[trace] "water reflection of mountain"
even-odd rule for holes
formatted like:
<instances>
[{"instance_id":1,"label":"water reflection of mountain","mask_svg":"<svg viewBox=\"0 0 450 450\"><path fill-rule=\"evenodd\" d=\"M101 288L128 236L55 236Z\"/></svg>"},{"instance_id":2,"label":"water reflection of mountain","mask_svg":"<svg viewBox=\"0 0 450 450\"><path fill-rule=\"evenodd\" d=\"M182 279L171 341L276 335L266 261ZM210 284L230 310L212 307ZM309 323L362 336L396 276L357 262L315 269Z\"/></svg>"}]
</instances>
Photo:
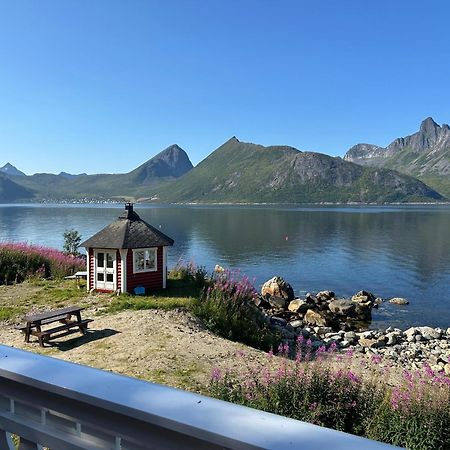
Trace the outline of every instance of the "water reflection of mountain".
<instances>
[{"instance_id":1,"label":"water reflection of mountain","mask_svg":"<svg viewBox=\"0 0 450 450\"><path fill-rule=\"evenodd\" d=\"M336 210L289 210L265 208L229 208L181 207L146 210L145 215L153 223L162 222L167 233L180 243L186 240L201 240L219 258L225 255L232 265L240 266L256 258L263 258L267 263L272 260L283 261L290 264L299 256L307 257L327 253L332 257L340 252L346 255L347 259L362 264L376 265L383 260L394 268L414 270L417 277L425 282L430 282L434 274L450 268L450 215L438 211L426 210L419 213L407 209L369 213L363 210L359 212L340 212Z\"/></svg>"},{"instance_id":2,"label":"water reflection of mountain","mask_svg":"<svg viewBox=\"0 0 450 450\"><path fill-rule=\"evenodd\" d=\"M259 260L265 264L306 264L307 259L330 258L337 264L353 267L360 264L380 271L382 265L398 271L413 271L417 283L430 283L435 275L450 270L450 209L431 209L413 210L406 208L372 210L306 209L302 210L278 208L232 207L136 207L142 217L175 239L175 248L171 251L173 259L186 255L203 256L208 259L225 260L231 265L241 267ZM83 236L88 237L116 218L120 213L120 207L59 207L37 206L0 207L0 240L23 240L61 247L63 230L71 228L79 230ZM211 264L215 261L207 260L203 264Z\"/></svg>"}]
</instances>

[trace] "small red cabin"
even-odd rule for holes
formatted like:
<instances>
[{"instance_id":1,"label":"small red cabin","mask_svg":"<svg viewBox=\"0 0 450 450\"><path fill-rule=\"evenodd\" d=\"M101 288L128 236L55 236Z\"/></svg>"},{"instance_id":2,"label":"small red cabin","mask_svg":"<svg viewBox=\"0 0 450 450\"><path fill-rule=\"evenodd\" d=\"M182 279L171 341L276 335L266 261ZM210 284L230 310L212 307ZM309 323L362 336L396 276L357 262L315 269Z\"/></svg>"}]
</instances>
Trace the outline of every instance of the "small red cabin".
<instances>
[{"instance_id":1,"label":"small red cabin","mask_svg":"<svg viewBox=\"0 0 450 450\"><path fill-rule=\"evenodd\" d=\"M133 204L127 203L123 214L115 221L81 244L87 250L87 289L107 292L116 291L133 293L135 288L140 287L150 290L166 288L167 266L167 247L173 245L174 241L163 233L141 219L133 209Z\"/></svg>"}]
</instances>

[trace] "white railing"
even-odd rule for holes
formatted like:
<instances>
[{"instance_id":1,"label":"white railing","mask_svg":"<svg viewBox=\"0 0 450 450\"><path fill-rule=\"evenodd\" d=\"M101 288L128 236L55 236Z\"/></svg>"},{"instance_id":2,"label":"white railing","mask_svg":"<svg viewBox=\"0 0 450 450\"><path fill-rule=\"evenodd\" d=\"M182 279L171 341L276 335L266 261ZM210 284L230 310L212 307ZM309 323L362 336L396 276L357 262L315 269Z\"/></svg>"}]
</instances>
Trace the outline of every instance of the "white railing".
<instances>
[{"instance_id":1,"label":"white railing","mask_svg":"<svg viewBox=\"0 0 450 450\"><path fill-rule=\"evenodd\" d=\"M0 450L15 449L10 434L20 436L20 450L36 450L45 447L54 450L91 450L196 449L242 449L361 450L380 450L394 447L347 434L221 401L181 390L171 388L0 345Z\"/></svg>"}]
</instances>

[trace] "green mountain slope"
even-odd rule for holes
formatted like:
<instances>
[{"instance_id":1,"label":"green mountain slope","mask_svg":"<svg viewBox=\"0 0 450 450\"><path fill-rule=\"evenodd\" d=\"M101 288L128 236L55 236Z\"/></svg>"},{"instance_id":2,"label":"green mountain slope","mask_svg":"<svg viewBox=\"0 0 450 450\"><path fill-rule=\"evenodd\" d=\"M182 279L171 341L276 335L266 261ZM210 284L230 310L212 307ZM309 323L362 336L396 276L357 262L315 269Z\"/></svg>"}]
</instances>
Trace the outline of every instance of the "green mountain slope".
<instances>
[{"instance_id":1,"label":"green mountain slope","mask_svg":"<svg viewBox=\"0 0 450 450\"><path fill-rule=\"evenodd\" d=\"M0 202L10 203L11 202L30 199L33 197L33 192L30 190L23 187L11 180L4 174L0 173Z\"/></svg>"},{"instance_id":2,"label":"green mountain slope","mask_svg":"<svg viewBox=\"0 0 450 450\"><path fill-rule=\"evenodd\" d=\"M181 176L193 167L185 151L176 145L172 145L161 152L131 172L123 174L110 174L80 175L69 178L63 174L56 175L52 174L37 174L15 178L14 181L33 191L36 199L60 199L93 198L97 199L106 198L133 198L152 197L154 190L154 186L163 186L175 178Z\"/></svg>"},{"instance_id":3,"label":"green mountain slope","mask_svg":"<svg viewBox=\"0 0 450 450\"><path fill-rule=\"evenodd\" d=\"M272 203L333 202L378 202L434 201L443 197L419 181L391 170L368 168L322 154L310 152L301 152L293 147L283 146L264 147L256 144L244 143L233 137L210 155L197 166L181 178L171 183L169 188L158 190L159 201L168 202L265 202Z\"/></svg>"},{"instance_id":4,"label":"green mountain slope","mask_svg":"<svg viewBox=\"0 0 450 450\"><path fill-rule=\"evenodd\" d=\"M385 148L369 144L358 144L349 149L343 159L367 166L383 167L397 170L403 173L411 175L421 180L450 199L450 127L446 124L439 126L430 116L421 123L419 131L409 136L397 139Z\"/></svg>"}]
</instances>

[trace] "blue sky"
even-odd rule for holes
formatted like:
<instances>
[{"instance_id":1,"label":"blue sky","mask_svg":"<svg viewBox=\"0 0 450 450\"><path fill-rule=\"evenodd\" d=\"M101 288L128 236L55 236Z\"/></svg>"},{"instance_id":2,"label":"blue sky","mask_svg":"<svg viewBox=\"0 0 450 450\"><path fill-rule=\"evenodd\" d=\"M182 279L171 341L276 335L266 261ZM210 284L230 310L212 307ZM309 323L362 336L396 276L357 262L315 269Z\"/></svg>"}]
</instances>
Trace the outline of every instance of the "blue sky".
<instances>
[{"instance_id":1,"label":"blue sky","mask_svg":"<svg viewBox=\"0 0 450 450\"><path fill-rule=\"evenodd\" d=\"M431 116L439 123L450 121L450 2L442 0L310 0L277 1L257 0L71 0L0 0L0 166L8 161L27 173L68 171L72 173L127 172L174 142L186 150L195 164L233 135L241 140L269 145L284 144L334 155L343 155L350 146L363 141L385 146L396 137L413 133L425 117Z\"/></svg>"}]
</instances>

